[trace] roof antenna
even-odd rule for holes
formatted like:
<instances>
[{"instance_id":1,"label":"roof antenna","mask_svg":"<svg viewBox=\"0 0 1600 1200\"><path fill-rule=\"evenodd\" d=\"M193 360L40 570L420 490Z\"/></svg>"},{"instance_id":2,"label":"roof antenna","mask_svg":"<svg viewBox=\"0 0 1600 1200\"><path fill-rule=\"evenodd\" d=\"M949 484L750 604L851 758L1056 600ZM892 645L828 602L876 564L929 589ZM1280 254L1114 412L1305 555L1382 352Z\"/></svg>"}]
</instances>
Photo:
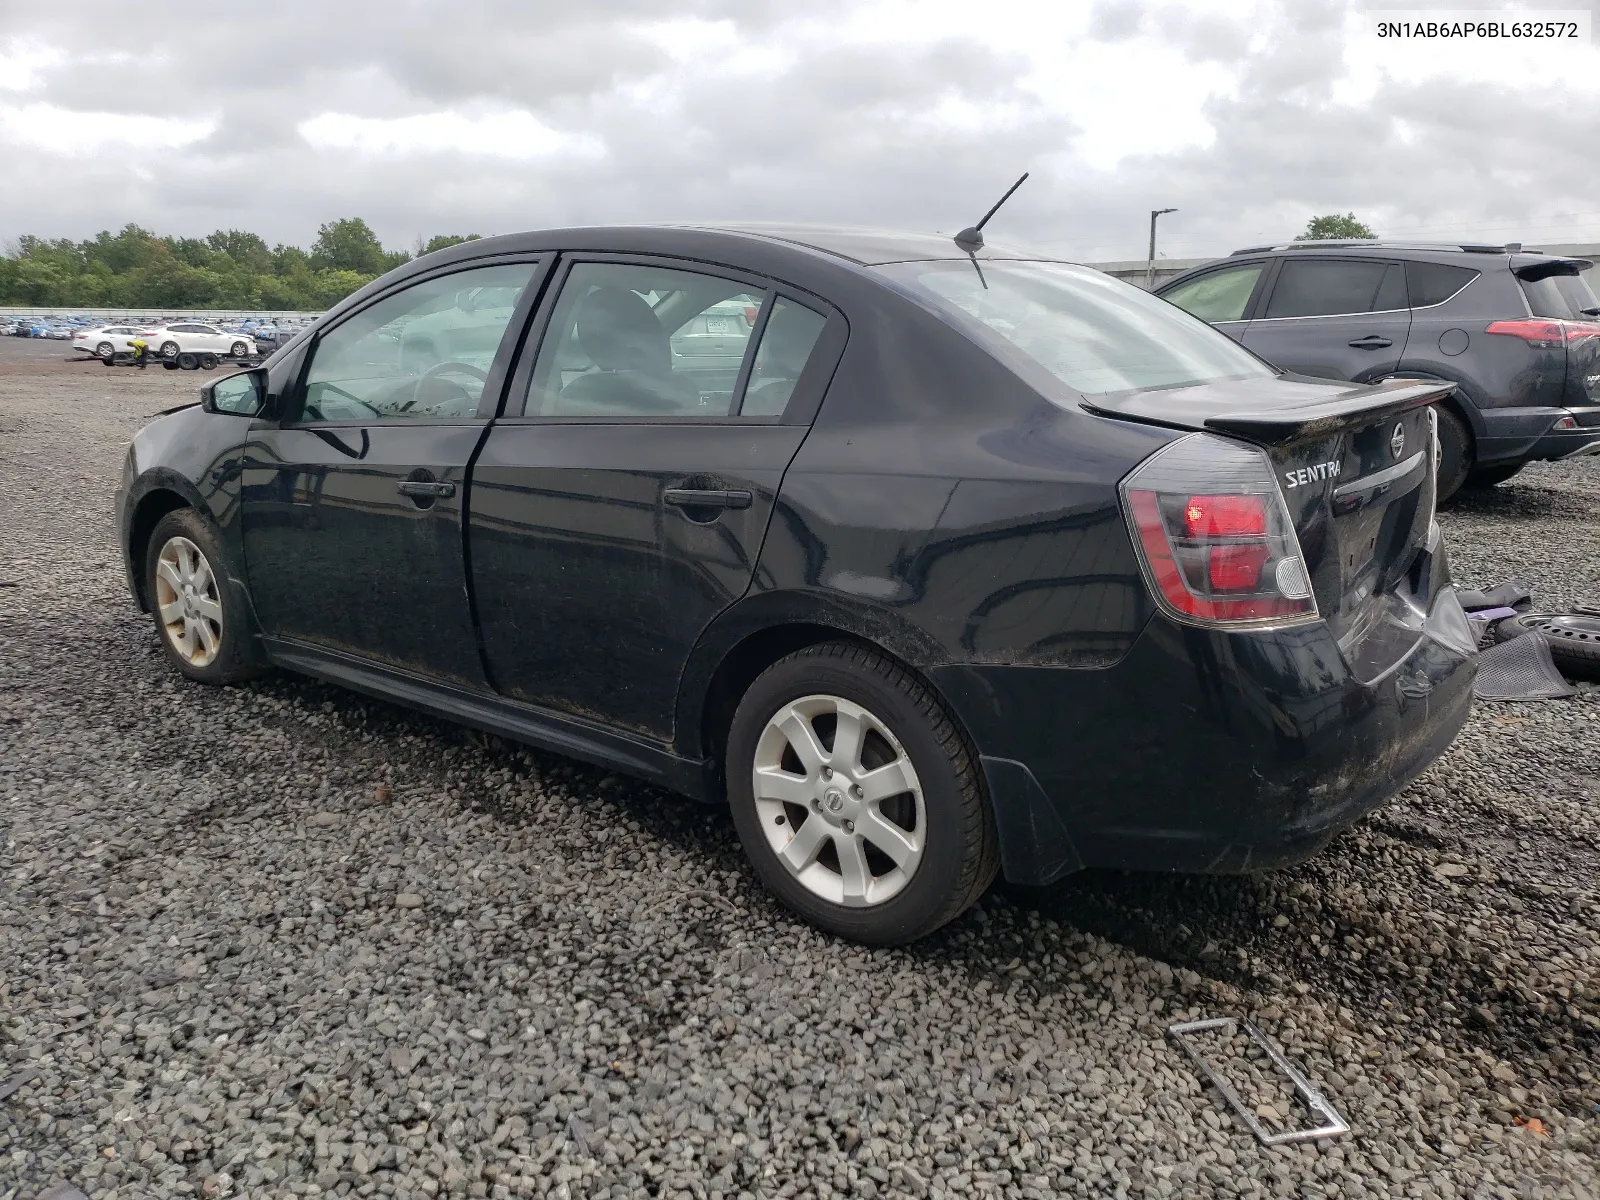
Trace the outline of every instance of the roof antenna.
<instances>
[{"instance_id":1,"label":"roof antenna","mask_svg":"<svg viewBox=\"0 0 1600 1200\"><path fill-rule=\"evenodd\" d=\"M988 211L975 225L964 229L954 235L954 240L958 248L972 256L985 245L982 230L985 225L1030 175L1026 171Z\"/></svg>"}]
</instances>

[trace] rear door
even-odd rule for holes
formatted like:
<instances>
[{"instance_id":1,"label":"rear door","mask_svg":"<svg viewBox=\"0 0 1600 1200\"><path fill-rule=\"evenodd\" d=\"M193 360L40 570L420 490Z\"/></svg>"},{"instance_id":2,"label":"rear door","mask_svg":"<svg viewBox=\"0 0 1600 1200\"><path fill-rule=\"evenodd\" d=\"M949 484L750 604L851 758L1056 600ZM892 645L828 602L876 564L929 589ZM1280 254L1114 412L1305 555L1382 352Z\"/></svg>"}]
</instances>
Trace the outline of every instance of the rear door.
<instances>
[{"instance_id":1,"label":"rear door","mask_svg":"<svg viewBox=\"0 0 1600 1200\"><path fill-rule=\"evenodd\" d=\"M1160 293L1163 298L1207 322L1237 341L1243 340L1253 303L1262 290L1270 260L1262 259L1233 262L1182 281Z\"/></svg>"},{"instance_id":2,"label":"rear door","mask_svg":"<svg viewBox=\"0 0 1600 1200\"><path fill-rule=\"evenodd\" d=\"M843 344L843 320L814 299L786 294L770 282L716 267L630 257L596 256L568 261L559 291L553 289L537 357L525 354L503 418L496 422L473 469L469 537L474 593L492 683L507 696L663 741L670 739L679 677L703 629L748 588L781 479L805 434Z\"/></svg>"},{"instance_id":3,"label":"rear door","mask_svg":"<svg viewBox=\"0 0 1600 1200\"><path fill-rule=\"evenodd\" d=\"M255 429L244 466L243 531L247 571L261 626L268 637L320 647L469 688L486 689L471 618L463 546L467 467L486 430L544 264L535 257L468 266L428 276L379 297L318 332L279 426ZM465 311L460 299L483 287L510 288L523 298L519 308ZM403 343L408 331L425 327L451 356L424 362Z\"/></svg>"},{"instance_id":4,"label":"rear door","mask_svg":"<svg viewBox=\"0 0 1600 1200\"><path fill-rule=\"evenodd\" d=\"M1403 263L1373 258L1284 257L1263 305L1259 306L1241 340L1243 344L1273 364L1295 373L1368 383L1395 370L1404 351L1411 324Z\"/></svg>"}]
</instances>

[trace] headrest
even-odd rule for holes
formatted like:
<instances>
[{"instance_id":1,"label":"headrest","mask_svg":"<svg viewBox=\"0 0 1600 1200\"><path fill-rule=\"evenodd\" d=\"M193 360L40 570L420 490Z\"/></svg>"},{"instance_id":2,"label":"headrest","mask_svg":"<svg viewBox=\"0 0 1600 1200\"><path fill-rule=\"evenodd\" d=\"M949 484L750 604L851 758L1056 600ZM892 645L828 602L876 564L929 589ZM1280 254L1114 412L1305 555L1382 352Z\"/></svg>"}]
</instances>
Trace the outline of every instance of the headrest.
<instances>
[{"instance_id":1,"label":"headrest","mask_svg":"<svg viewBox=\"0 0 1600 1200\"><path fill-rule=\"evenodd\" d=\"M586 355L601 369L610 371L631 370L657 374L670 370L670 350L667 335L647 302L634 292L619 288L598 288L583 299L577 315L576 326L579 343Z\"/></svg>"}]
</instances>

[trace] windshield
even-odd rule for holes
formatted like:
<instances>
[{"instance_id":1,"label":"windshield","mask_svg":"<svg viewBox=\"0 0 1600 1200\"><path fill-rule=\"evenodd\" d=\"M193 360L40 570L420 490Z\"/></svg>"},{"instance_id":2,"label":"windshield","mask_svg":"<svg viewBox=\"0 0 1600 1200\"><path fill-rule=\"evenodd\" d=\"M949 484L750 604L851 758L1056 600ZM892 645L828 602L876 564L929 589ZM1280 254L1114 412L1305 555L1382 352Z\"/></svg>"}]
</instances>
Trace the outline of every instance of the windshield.
<instances>
[{"instance_id":1,"label":"windshield","mask_svg":"<svg viewBox=\"0 0 1600 1200\"><path fill-rule=\"evenodd\" d=\"M1002 337L1076 391L1087 394L1175 387L1224 380L1273 376L1274 370L1219 332L1165 301L1093 269L1055 262L982 261L982 278L972 261L944 260L891 264L878 268L963 323L974 320Z\"/></svg>"}]
</instances>

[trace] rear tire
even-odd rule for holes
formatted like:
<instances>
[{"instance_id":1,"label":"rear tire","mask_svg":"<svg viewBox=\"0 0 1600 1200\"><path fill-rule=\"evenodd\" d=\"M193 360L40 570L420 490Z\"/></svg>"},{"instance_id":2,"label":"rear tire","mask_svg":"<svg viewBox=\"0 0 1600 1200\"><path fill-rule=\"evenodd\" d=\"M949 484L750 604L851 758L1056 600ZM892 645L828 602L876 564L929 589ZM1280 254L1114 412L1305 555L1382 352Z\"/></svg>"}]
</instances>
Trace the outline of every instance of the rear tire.
<instances>
[{"instance_id":1,"label":"rear tire","mask_svg":"<svg viewBox=\"0 0 1600 1200\"><path fill-rule=\"evenodd\" d=\"M869 648L845 642L830 642L797 651L765 670L742 697L729 731L726 767L731 812L745 852L767 887L806 920L832 933L873 945L901 944L920 938L959 916L989 887L998 872L998 838L974 752L931 690L909 671ZM839 744L840 729L855 733L848 744Z\"/></svg>"},{"instance_id":2,"label":"rear tire","mask_svg":"<svg viewBox=\"0 0 1600 1200\"><path fill-rule=\"evenodd\" d=\"M199 356L199 368L207 371L216 370L219 364L219 359L215 354L209 353L204 353Z\"/></svg>"},{"instance_id":3,"label":"rear tire","mask_svg":"<svg viewBox=\"0 0 1600 1200\"><path fill-rule=\"evenodd\" d=\"M174 360L163 359L162 364L163 368L169 370L179 370L179 364Z\"/></svg>"},{"instance_id":4,"label":"rear tire","mask_svg":"<svg viewBox=\"0 0 1600 1200\"><path fill-rule=\"evenodd\" d=\"M1526 467L1526 461L1510 464L1497 464L1492 466L1476 467L1469 472L1463 486L1470 489L1491 488L1512 478Z\"/></svg>"},{"instance_id":5,"label":"rear tire","mask_svg":"<svg viewBox=\"0 0 1600 1200\"><path fill-rule=\"evenodd\" d=\"M172 360L176 360L180 352L180 346L174 341L169 341L162 344L159 349L160 355L165 359Z\"/></svg>"},{"instance_id":6,"label":"rear tire","mask_svg":"<svg viewBox=\"0 0 1600 1200\"><path fill-rule=\"evenodd\" d=\"M1441 405L1436 407L1440 453L1437 477L1437 499L1440 504L1449 501L1464 484L1472 467L1473 445L1470 431L1460 417L1451 410Z\"/></svg>"},{"instance_id":7,"label":"rear tire","mask_svg":"<svg viewBox=\"0 0 1600 1200\"><path fill-rule=\"evenodd\" d=\"M96 348L96 356L108 363L114 359L114 348L110 342L102 342Z\"/></svg>"},{"instance_id":8,"label":"rear tire","mask_svg":"<svg viewBox=\"0 0 1600 1200\"><path fill-rule=\"evenodd\" d=\"M199 366L199 359L195 354L188 352L184 352L179 354L176 361L179 368L183 370L196 370Z\"/></svg>"},{"instance_id":9,"label":"rear tire","mask_svg":"<svg viewBox=\"0 0 1600 1200\"><path fill-rule=\"evenodd\" d=\"M144 570L145 592L166 657L178 671L193 681L215 685L236 683L263 674L264 667L251 624L250 611L241 589L231 578L219 538L213 526L194 509L184 508L169 513L158 522L147 546Z\"/></svg>"}]
</instances>

